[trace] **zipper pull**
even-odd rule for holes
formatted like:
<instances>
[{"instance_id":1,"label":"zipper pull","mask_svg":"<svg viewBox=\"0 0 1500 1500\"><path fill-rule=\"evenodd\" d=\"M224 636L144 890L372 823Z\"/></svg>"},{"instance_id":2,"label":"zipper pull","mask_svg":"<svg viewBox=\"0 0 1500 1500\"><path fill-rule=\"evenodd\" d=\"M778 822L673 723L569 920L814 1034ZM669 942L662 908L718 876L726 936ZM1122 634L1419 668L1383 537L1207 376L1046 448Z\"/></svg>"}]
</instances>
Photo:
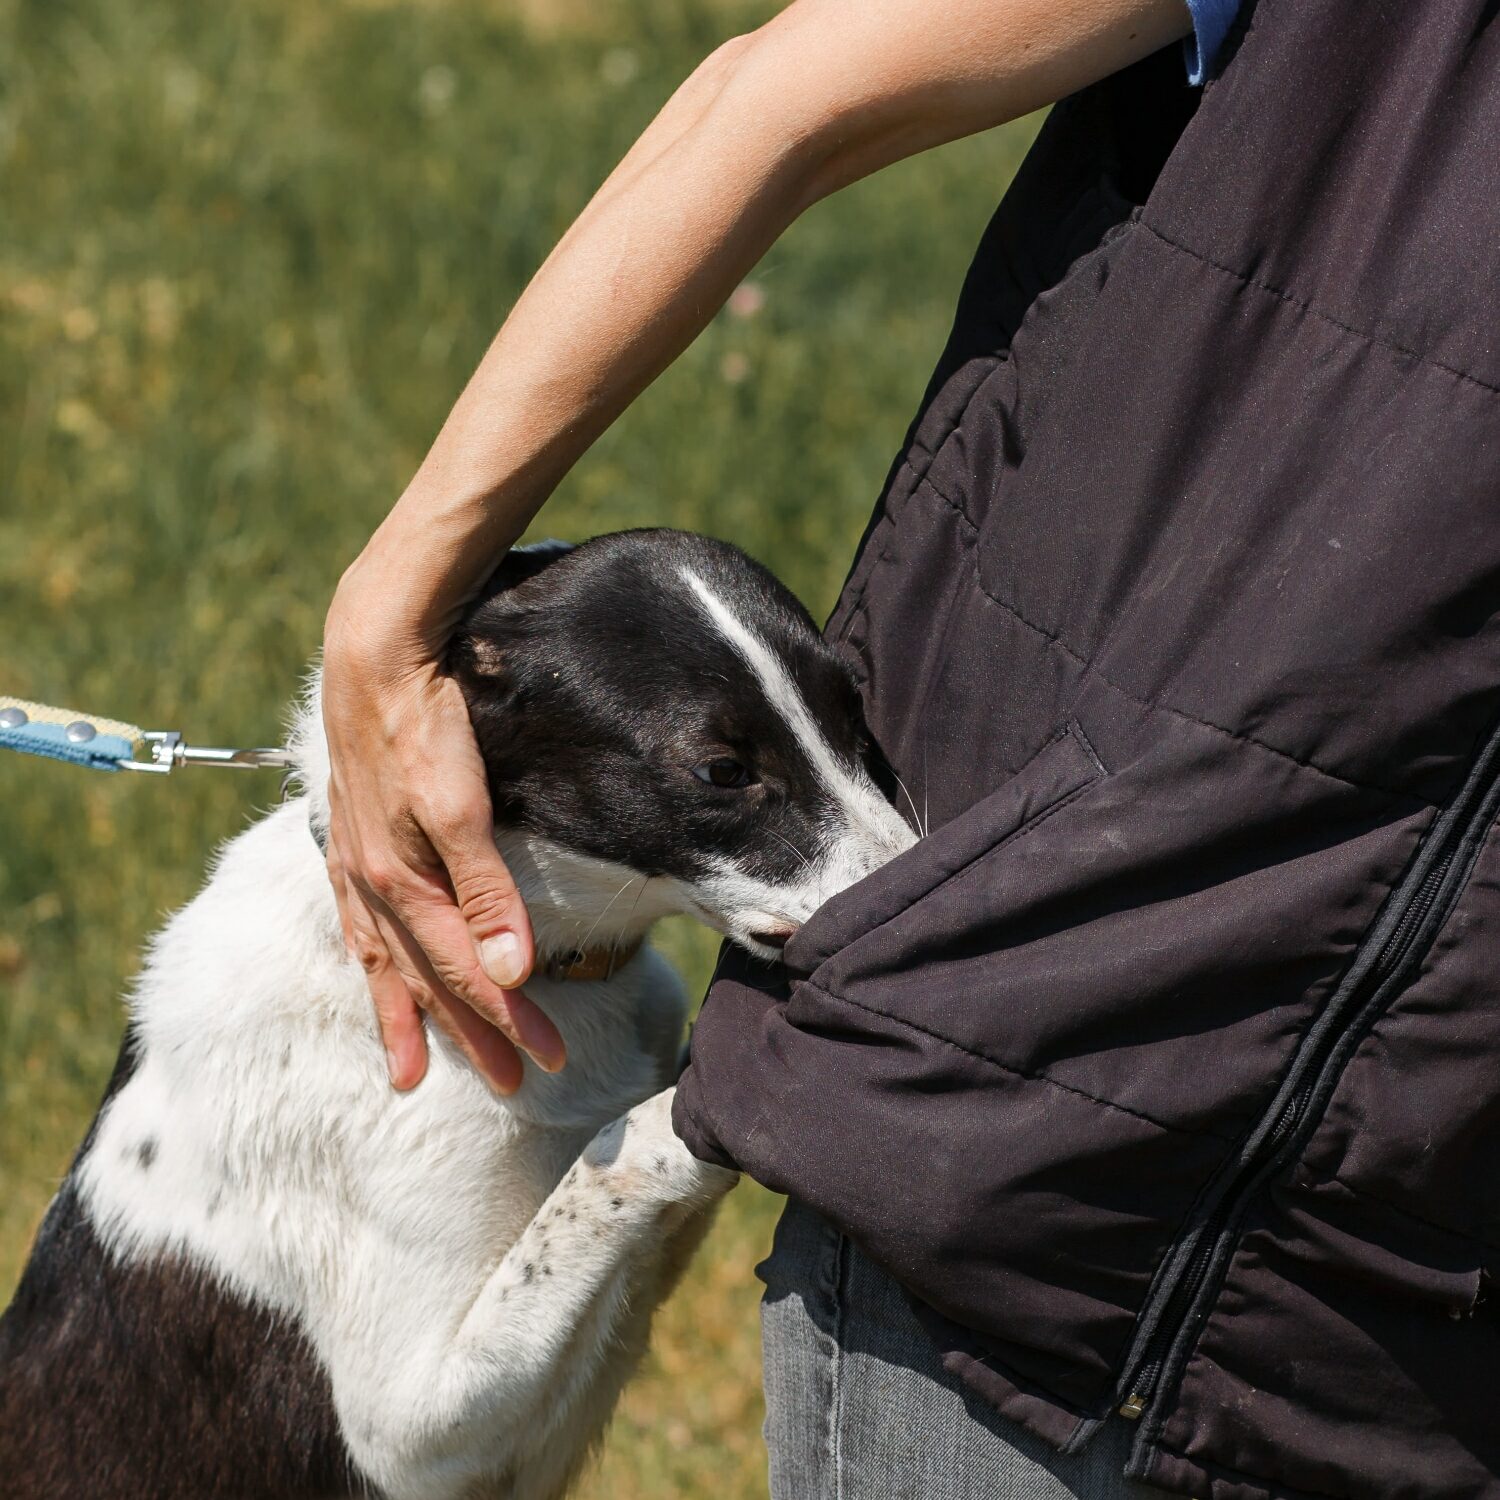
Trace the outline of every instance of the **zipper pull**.
<instances>
[{"instance_id":1,"label":"zipper pull","mask_svg":"<svg viewBox=\"0 0 1500 1500\"><path fill-rule=\"evenodd\" d=\"M1132 1421L1141 1419L1145 1411L1149 1400L1148 1394L1141 1392L1133 1392L1118 1409L1118 1414Z\"/></svg>"}]
</instances>

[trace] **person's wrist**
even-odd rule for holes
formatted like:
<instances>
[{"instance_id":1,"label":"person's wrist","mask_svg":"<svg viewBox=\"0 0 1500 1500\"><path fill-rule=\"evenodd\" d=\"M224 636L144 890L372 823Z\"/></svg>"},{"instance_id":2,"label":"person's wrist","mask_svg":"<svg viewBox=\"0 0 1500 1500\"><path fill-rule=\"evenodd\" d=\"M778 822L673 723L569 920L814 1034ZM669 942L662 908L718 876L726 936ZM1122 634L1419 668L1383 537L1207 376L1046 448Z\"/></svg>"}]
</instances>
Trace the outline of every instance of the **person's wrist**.
<instances>
[{"instance_id":1,"label":"person's wrist","mask_svg":"<svg viewBox=\"0 0 1500 1500\"><path fill-rule=\"evenodd\" d=\"M377 533L339 579L325 619L324 660L332 653L347 663L398 671L429 665L441 657L465 601L441 558L432 557L417 538L390 532Z\"/></svg>"},{"instance_id":2,"label":"person's wrist","mask_svg":"<svg viewBox=\"0 0 1500 1500\"><path fill-rule=\"evenodd\" d=\"M496 490L431 471L425 464L340 579L330 606L329 627L348 625L359 635L367 634L372 620L380 621L381 648L428 663L440 659L464 612L529 521L535 508L507 486Z\"/></svg>"}]
</instances>

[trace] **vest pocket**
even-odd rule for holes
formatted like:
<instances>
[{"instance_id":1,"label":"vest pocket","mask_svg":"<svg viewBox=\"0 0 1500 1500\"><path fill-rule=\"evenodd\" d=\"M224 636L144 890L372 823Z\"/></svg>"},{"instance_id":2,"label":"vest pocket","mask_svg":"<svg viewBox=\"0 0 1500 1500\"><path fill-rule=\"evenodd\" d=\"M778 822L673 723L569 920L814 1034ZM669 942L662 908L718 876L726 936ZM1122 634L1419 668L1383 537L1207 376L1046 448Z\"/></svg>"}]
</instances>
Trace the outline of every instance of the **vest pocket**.
<instances>
[{"instance_id":1,"label":"vest pocket","mask_svg":"<svg viewBox=\"0 0 1500 1500\"><path fill-rule=\"evenodd\" d=\"M788 942L784 960L792 973L810 974L841 952L897 922L914 906L933 897L991 855L1035 828L1041 821L1107 773L1077 722L1072 721L998 788L862 880L827 900Z\"/></svg>"}]
</instances>

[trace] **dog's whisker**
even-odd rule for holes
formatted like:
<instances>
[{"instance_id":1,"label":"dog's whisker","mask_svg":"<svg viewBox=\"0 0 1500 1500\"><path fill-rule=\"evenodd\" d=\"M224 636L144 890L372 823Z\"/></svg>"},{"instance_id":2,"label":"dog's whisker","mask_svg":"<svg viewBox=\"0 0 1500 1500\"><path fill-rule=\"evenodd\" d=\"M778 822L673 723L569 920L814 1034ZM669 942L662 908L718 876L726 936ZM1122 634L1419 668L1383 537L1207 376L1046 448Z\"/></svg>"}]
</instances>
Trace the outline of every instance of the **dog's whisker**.
<instances>
[{"instance_id":1,"label":"dog's whisker","mask_svg":"<svg viewBox=\"0 0 1500 1500\"><path fill-rule=\"evenodd\" d=\"M918 832L925 835L925 829L922 825L922 819L917 809L914 801L905 783L891 765L891 773L903 793L912 812Z\"/></svg>"},{"instance_id":2,"label":"dog's whisker","mask_svg":"<svg viewBox=\"0 0 1500 1500\"><path fill-rule=\"evenodd\" d=\"M589 940L602 922L618 898L638 879L644 883L647 877L643 876L632 875L615 893L606 904L595 919L582 941L578 945L580 951L586 951Z\"/></svg>"},{"instance_id":3,"label":"dog's whisker","mask_svg":"<svg viewBox=\"0 0 1500 1500\"><path fill-rule=\"evenodd\" d=\"M773 829L767 829L777 840L788 848L802 863L806 869L812 869L812 862L790 841Z\"/></svg>"},{"instance_id":4,"label":"dog's whisker","mask_svg":"<svg viewBox=\"0 0 1500 1500\"><path fill-rule=\"evenodd\" d=\"M924 788L923 813L921 823L921 832L923 837L927 836L929 830L928 817L928 799L930 780L928 772L929 763L928 758L928 728L924 725L922 740L922 765Z\"/></svg>"},{"instance_id":5,"label":"dog's whisker","mask_svg":"<svg viewBox=\"0 0 1500 1500\"><path fill-rule=\"evenodd\" d=\"M610 951L612 955L618 952L625 934L634 918L649 882L648 877L640 876L641 883L626 920L612 942Z\"/></svg>"}]
</instances>

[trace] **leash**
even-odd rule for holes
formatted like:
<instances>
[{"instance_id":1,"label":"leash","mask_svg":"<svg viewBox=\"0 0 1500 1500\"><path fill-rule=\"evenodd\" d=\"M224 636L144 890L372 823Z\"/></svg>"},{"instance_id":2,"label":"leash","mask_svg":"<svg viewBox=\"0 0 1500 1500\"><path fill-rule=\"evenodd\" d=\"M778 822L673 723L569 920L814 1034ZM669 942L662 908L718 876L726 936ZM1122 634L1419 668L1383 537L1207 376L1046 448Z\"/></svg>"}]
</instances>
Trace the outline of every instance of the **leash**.
<instances>
[{"instance_id":1,"label":"leash","mask_svg":"<svg viewBox=\"0 0 1500 1500\"><path fill-rule=\"evenodd\" d=\"M245 748L189 746L178 731L144 730L132 724L0 695L0 747L106 771L128 771L167 774L179 766L198 765L239 769L290 768L293 764L291 750L279 747Z\"/></svg>"},{"instance_id":2,"label":"leash","mask_svg":"<svg viewBox=\"0 0 1500 1500\"><path fill-rule=\"evenodd\" d=\"M0 695L0 747L105 771L128 771L167 774L179 766L196 765L242 769L279 769L290 771L294 764L291 750L284 747L237 748L189 746L178 731L147 731L128 723ZM557 957L540 969L549 979L561 981L606 981L640 952L641 938L621 950L606 948L581 950ZM309 832L321 852L327 853L327 837L309 820ZM284 800L290 775L282 782Z\"/></svg>"}]
</instances>

